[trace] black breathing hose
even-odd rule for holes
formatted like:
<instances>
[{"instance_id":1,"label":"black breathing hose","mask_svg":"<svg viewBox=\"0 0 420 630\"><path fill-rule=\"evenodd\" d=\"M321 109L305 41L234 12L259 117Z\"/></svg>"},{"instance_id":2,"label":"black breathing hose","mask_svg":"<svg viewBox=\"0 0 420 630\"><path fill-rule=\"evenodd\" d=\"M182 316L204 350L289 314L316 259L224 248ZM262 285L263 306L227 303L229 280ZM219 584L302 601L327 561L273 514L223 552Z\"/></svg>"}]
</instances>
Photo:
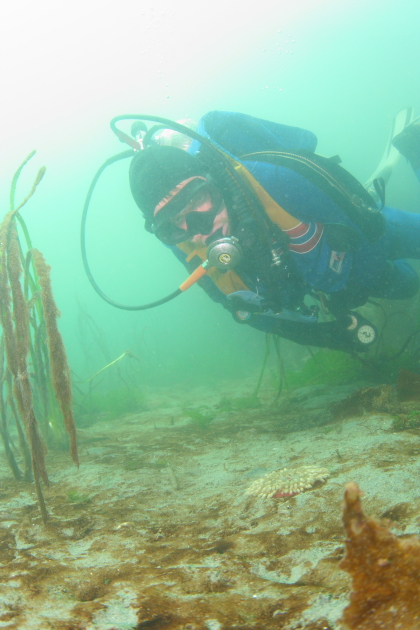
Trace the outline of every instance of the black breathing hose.
<instances>
[{"instance_id":1,"label":"black breathing hose","mask_svg":"<svg viewBox=\"0 0 420 630\"><path fill-rule=\"evenodd\" d=\"M134 306L128 305L124 305L113 300L106 295L97 284L91 272L87 256L86 247L86 223L88 210L93 193L97 183L101 175L106 168L117 161L131 157L135 154L135 150L131 149L118 154L108 159L99 169L95 175L88 191L83 210L81 226L81 250L83 263L85 271L90 282L97 294L105 301L111 305L122 310L135 311L146 310L163 304L178 296L182 291L178 289L169 295L159 300L147 304Z\"/></svg>"},{"instance_id":2,"label":"black breathing hose","mask_svg":"<svg viewBox=\"0 0 420 630\"><path fill-rule=\"evenodd\" d=\"M99 296L110 305L123 310L134 311L146 310L163 304L175 298L182 292L180 288L162 299L147 304L133 306L121 304L108 297L100 288L93 277L89 264L86 251L86 223L88 211L94 190L101 175L107 167L120 160L132 157L142 148L141 144L116 126L118 121L127 120L147 121L157 123L147 131L143 137L143 145L146 147L158 129L171 129L198 141L208 149L207 155L211 155L209 167L217 170L227 186L236 185L235 198L236 196L235 211L240 219L246 222L250 214L257 224L261 236L271 252L273 239L269 224L265 219L265 213L263 205L250 186L240 176L224 153L210 141L182 124L164 118L145 115L128 114L115 117L110 122L111 129L120 140L133 148L120 153L106 160L94 176L86 197L82 215L81 230L81 251L84 268L91 285ZM240 194L238 199L238 189Z\"/></svg>"},{"instance_id":3,"label":"black breathing hose","mask_svg":"<svg viewBox=\"0 0 420 630\"><path fill-rule=\"evenodd\" d=\"M242 179L224 153L208 139L202 136L193 130L179 123L164 118L146 115L133 115L129 114L115 117L111 120L110 125L113 132L123 141L128 142L133 146L133 139L116 127L117 122L124 120L138 120L158 123L157 125L150 129L146 134L142 141L150 140L152 136L158 129L167 128L171 129L189 137L199 142L208 149L211 156L211 161L210 168L217 168L220 172L227 171L245 199L247 216L240 218L244 219L249 217L249 212L251 212L253 219L257 222L261 235L271 250L272 244L271 231L269 227L269 222L265 220L265 211L261 202L247 182ZM235 211L241 212L245 204L241 204L241 208L235 208Z\"/></svg>"}]
</instances>

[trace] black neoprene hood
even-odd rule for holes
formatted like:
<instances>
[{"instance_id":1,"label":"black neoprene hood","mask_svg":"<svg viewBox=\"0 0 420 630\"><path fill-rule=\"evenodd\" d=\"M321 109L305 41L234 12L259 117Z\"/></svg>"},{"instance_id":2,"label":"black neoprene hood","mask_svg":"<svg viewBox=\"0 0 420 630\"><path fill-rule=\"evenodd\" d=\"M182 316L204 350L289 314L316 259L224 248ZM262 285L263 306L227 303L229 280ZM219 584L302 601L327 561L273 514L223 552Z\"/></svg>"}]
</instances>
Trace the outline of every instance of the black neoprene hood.
<instances>
[{"instance_id":1,"label":"black neoprene hood","mask_svg":"<svg viewBox=\"0 0 420 630\"><path fill-rule=\"evenodd\" d=\"M205 177L206 174L204 168L197 158L178 148L162 146L151 146L137 153L132 159L129 173L130 187L134 199L146 219L146 227L150 226L153 221L155 208L176 186L190 177L199 176ZM176 214L185 206L191 196L192 192L188 184L176 197L171 203L171 214Z\"/></svg>"}]
</instances>

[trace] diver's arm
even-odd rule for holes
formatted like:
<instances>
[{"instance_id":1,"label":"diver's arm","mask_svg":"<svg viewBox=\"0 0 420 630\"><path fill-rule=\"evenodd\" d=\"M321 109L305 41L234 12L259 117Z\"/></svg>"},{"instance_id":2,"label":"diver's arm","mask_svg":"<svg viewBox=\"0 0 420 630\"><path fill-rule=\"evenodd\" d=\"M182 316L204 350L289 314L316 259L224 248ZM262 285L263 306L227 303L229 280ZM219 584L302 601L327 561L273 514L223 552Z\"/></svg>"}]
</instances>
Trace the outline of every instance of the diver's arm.
<instances>
[{"instance_id":1,"label":"diver's arm","mask_svg":"<svg viewBox=\"0 0 420 630\"><path fill-rule=\"evenodd\" d=\"M318 323L300 322L261 315L255 314L248 320L243 322L263 332L278 335L293 342L303 345L327 348L351 353L364 351L368 348L360 343L352 332L348 330L349 320L349 315L337 316L336 321ZM209 277L204 276L198 283L205 291L213 301L219 303L232 313L232 308L227 298L213 282ZM187 263L185 254L174 246L172 250L179 260L185 265L190 273L194 270L196 261Z\"/></svg>"},{"instance_id":2,"label":"diver's arm","mask_svg":"<svg viewBox=\"0 0 420 630\"><path fill-rule=\"evenodd\" d=\"M356 336L348 329L349 323L349 315L331 322L313 323L298 322L284 319L277 319L259 315L251 317L246 323L257 329L268 333L275 334L301 345L321 347L352 353L357 352L362 352L367 350L367 346L359 342Z\"/></svg>"}]
</instances>

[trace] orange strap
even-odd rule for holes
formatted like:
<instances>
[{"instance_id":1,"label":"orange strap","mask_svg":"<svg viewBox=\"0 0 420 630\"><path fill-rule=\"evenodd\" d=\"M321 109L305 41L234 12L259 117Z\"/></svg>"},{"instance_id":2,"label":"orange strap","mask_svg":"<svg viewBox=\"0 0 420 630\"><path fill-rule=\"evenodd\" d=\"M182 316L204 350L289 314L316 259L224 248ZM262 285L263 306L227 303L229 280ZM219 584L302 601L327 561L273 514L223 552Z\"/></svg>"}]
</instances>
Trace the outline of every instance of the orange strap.
<instances>
[{"instance_id":1,"label":"orange strap","mask_svg":"<svg viewBox=\"0 0 420 630\"><path fill-rule=\"evenodd\" d=\"M180 291L184 291L191 287L194 283L201 279L208 271L209 267L203 267L203 265L199 265L193 272L179 287Z\"/></svg>"},{"instance_id":2,"label":"orange strap","mask_svg":"<svg viewBox=\"0 0 420 630\"><path fill-rule=\"evenodd\" d=\"M236 171L245 179L247 180L257 195L264 206L266 212L271 221L279 226L283 230L289 230L295 227L301 223L301 221L291 215L278 204L251 174L244 165L234 159L230 158Z\"/></svg>"},{"instance_id":3,"label":"orange strap","mask_svg":"<svg viewBox=\"0 0 420 630\"><path fill-rule=\"evenodd\" d=\"M208 267L208 275L217 287L226 295L239 290L249 290L248 288L235 272L231 270L223 272L214 267ZM176 246L187 255L187 261L190 261L196 254L204 262L206 259L206 247L196 249L195 244L188 242L182 242Z\"/></svg>"},{"instance_id":4,"label":"orange strap","mask_svg":"<svg viewBox=\"0 0 420 630\"><path fill-rule=\"evenodd\" d=\"M283 230L288 230L299 225L301 221L292 216L279 205L267 192L243 165L229 156L227 156L237 171L243 178L247 180L263 204L266 212L271 221L276 224ZM179 287L180 291L185 291L201 278L210 270L209 276L224 294L229 294L235 291L249 289L232 269L226 273L222 273L214 267L204 267L200 265L195 270ZM183 242L176 246L187 255L188 262L197 254L204 262L206 258L206 248L196 248L193 243Z\"/></svg>"}]
</instances>

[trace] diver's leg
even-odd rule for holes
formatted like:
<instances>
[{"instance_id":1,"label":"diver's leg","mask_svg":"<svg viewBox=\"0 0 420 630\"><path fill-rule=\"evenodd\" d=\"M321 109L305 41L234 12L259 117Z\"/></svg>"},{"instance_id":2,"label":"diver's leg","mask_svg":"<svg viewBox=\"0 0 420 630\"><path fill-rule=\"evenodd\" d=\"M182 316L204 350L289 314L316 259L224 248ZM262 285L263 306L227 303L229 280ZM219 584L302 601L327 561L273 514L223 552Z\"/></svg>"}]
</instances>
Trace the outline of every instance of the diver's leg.
<instances>
[{"instance_id":1,"label":"diver's leg","mask_svg":"<svg viewBox=\"0 0 420 630\"><path fill-rule=\"evenodd\" d=\"M387 260L412 259L420 259L420 213L408 212L389 207L384 207L383 214L386 220L386 226L384 235L379 241L371 246L374 250L378 247L386 256Z\"/></svg>"},{"instance_id":2,"label":"diver's leg","mask_svg":"<svg viewBox=\"0 0 420 630\"><path fill-rule=\"evenodd\" d=\"M420 214L398 210L390 207L385 207L383 213L385 220L385 231L381 238L373 243L369 243L366 239L352 255L352 268L348 284L350 288L366 292L372 296L393 299L404 299L412 297L417 292L418 286L417 274L404 259L420 259Z\"/></svg>"},{"instance_id":3,"label":"diver's leg","mask_svg":"<svg viewBox=\"0 0 420 630\"><path fill-rule=\"evenodd\" d=\"M417 177L420 182L420 118L418 118L412 123L404 128L402 132L395 136L392 142L397 149L410 163Z\"/></svg>"},{"instance_id":4,"label":"diver's leg","mask_svg":"<svg viewBox=\"0 0 420 630\"><path fill-rule=\"evenodd\" d=\"M375 285L371 287L370 293L371 297L390 299L410 299L416 295L420 286L420 280L415 270L404 260L397 260L392 262L388 261L386 270L377 279Z\"/></svg>"}]
</instances>

